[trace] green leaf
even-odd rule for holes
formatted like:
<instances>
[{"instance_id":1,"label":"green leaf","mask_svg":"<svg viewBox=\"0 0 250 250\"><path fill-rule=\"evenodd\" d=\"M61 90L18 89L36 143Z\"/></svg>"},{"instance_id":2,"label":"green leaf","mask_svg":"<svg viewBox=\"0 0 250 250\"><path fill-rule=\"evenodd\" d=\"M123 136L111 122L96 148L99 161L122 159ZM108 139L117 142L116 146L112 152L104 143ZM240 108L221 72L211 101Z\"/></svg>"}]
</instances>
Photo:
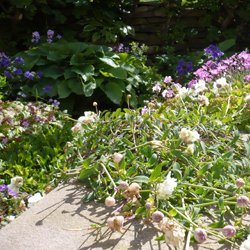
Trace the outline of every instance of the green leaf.
<instances>
[{"instance_id":1,"label":"green leaf","mask_svg":"<svg viewBox=\"0 0 250 250\"><path fill-rule=\"evenodd\" d=\"M200 144L202 148L204 154L207 155L206 144L202 141L200 141Z\"/></svg>"},{"instance_id":2,"label":"green leaf","mask_svg":"<svg viewBox=\"0 0 250 250\"><path fill-rule=\"evenodd\" d=\"M165 234L163 234L163 235L156 238L155 237L155 241L164 241L165 239Z\"/></svg>"},{"instance_id":3,"label":"green leaf","mask_svg":"<svg viewBox=\"0 0 250 250\"><path fill-rule=\"evenodd\" d=\"M82 203L88 202L89 201L95 198L96 196L95 191L92 191L92 192L88 194L82 199Z\"/></svg>"},{"instance_id":4,"label":"green leaf","mask_svg":"<svg viewBox=\"0 0 250 250\"><path fill-rule=\"evenodd\" d=\"M123 137L122 142L130 146L134 146L134 143L131 142L125 138L124 139Z\"/></svg>"},{"instance_id":5,"label":"green leaf","mask_svg":"<svg viewBox=\"0 0 250 250\"><path fill-rule=\"evenodd\" d=\"M39 59L41 57L39 56L30 56L25 58L24 59L23 66L23 70L26 71L30 71Z\"/></svg>"},{"instance_id":6,"label":"green leaf","mask_svg":"<svg viewBox=\"0 0 250 250\"><path fill-rule=\"evenodd\" d=\"M175 209L173 209L169 211L169 214L174 217L175 216L177 215L177 210Z\"/></svg>"},{"instance_id":7,"label":"green leaf","mask_svg":"<svg viewBox=\"0 0 250 250\"><path fill-rule=\"evenodd\" d=\"M224 197L223 196L219 198L218 203L219 208L223 211L225 209L224 206Z\"/></svg>"},{"instance_id":8,"label":"green leaf","mask_svg":"<svg viewBox=\"0 0 250 250\"><path fill-rule=\"evenodd\" d=\"M239 131L237 130L236 129L235 134L233 140L228 144L230 145L234 145L237 140L239 139L240 135Z\"/></svg>"},{"instance_id":9,"label":"green leaf","mask_svg":"<svg viewBox=\"0 0 250 250\"><path fill-rule=\"evenodd\" d=\"M223 228L226 224L226 222L220 221L218 222L212 223L207 226L209 228Z\"/></svg>"},{"instance_id":10,"label":"green leaf","mask_svg":"<svg viewBox=\"0 0 250 250\"><path fill-rule=\"evenodd\" d=\"M112 77L120 79L125 79L127 78L127 74L125 70L124 70L120 67L116 67L118 68L114 68L106 69L105 71L101 71L100 69L100 73L106 77Z\"/></svg>"},{"instance_id":11,"label":"green leaf","mask_svg":"<svg viewBox=\"0 0 250 250\"><path fill-rule=\"evenodd\" d=\"M199 176L203 176L204 174L208 172L208 170L214 165L211 163L209 163L205 165L199 170L198 174Z\"/></svg>"},{"instance_id":12,"label":"green leaf","mask_svg":"<svg viewBox=\"0 0 250 250\"><path fill-rule=\"evenodd\" d=\"M84 93L87 97L91 96L96 88L96 84L93 80L93 82L90 82L84 86Z\"/></svg>"},{"instance_id":13,"label":"green leaf","mask_svg":"<svg viewBox=\"0 0 250 250\"><path fill-rule=\"evenodd\" d=\"M149 178L146 176L137 176L132 179L133 182L142 183L146 183L146 185L149 181Z\"/></svg>"},{"instance_id":14,"label":"green leaf","mask_svg":"<svg viewBox=\"0 0 250 250\"><path fill-rule=\"evenodd\" d=\"M61 82L60 83L58 86L58 90L59 98L65 98L69 96L72 92L72 91L68 85L68 82L69 81L65 80Z\"/></svg>"},{"instance_id":15,"label":"green leaf","mask_svg":"<svg viewBox=\"0 0 250 250\"><path fill-rule=\"evenodd\" d=\"M100 38L100 34L97 32L95 32L92 37L93 41L98 41Z\"/></svg>"},{"instance_id":16,"label":"green leaf","mask_svg":"<svg viewBox=\"0 0 250 250\"><path fill-rule=\"evenodd\" d=\"M119 67L120 66L116 64L113 60L108 57L103 57L99 58L99 60L112 67L115 68Z\"/></svg>"},{"instance_id":17,"label":"green leaf","mask_svg":"<svg viewBox=\"0 0 250 250\"><path fill-rule=\"evenodd\" d=\"M152 173L149 179L149 182L153 182L155 180L160 176L162 169L162 164L159 164L159 166L158 164Z\"/></svg>"},{"instance_id":18,"label":"green leaf","mask_svg":"<svg viewBox=\"0 0 250 250\"><path fill-rule=\"evenodd\" d=\"M69 43L68 46L72 51L74 56L75 55L76 55L84 51L88 46L88 44L81 42L72 42L74 43Z\"/></svg>"},{"instance_id":19,"label":"green leaf","mask_svg":"<svg viewBox=\"0 0 250 250\"><path fill-rule=\"evenodd\" d=\"M91 175L95 173L96 171L95 167L90 168L84 170L84 172L83 170L79 176L80 179L84 179Z\"/></svg>"},{"instance_id":20,"label":"green leaf","mask_svg":"<svg viewBox=\"0 0 250 250\"><path fill-rule=\"evenodd\" d=\"M79 95L83 95L84 93L82 84L76 79L71 79L69 80L68 81L68 85L73 92Z\"/></svg>"},{"instance_id":21,"label":"green leaf","mask_svg":"<svg viewBox=\"0 0 250 250\"><path fill-rule=\"evenodd\" d=\"M246 157L249 157L250 155L250 145L246 142L244 142L244 144L246 151Z\"/></svg>"},{"instance_id":22,"label":"green leaf","mask_svg":"<svg viewBox=\"0 0 250 250\"><path fill-rule=\"evenodd\" d=\"M94 75L95 71L94 73L95 69L93 65L89 65L87 66L81 67L81 69L76 67L73 67L72 70L73 71L81 76L82 78L85 82L89 80L90 80L91 76Z\"/></svg>"},{"instance_id":23,"label":"green leaf","mask_svg":"<svg viewBox=\"0 0 250 250\"><path fill-rule=\"evenodd\" d=\"M223 51L223 52L227 50L233 46L235 45L236 41L235 39L229 39L227 40L222 42L218 44L218 46L219 50Z\"/></svg>"},{"instance_id":24,"label":"green leaf","mask_svg":"<svg viewBox=\"0 0 250 250\"><path fill-rule=\"evenodd\" d=\"M110 82L105 85L103 91L104 89L105 94L109 97L112 102L116 104L120 104L122 99L123 94L121 89L120 86L113 82Z\"/></svg>"},{"instance_id":25,"label":"green leaf","mask_svg":"<svg viewBox=\"0 0 250 250\"><path fill-rule=\"evenodd\" d=\"M83 31L88 32L92 31L96 29L96 26L90 25L86 25L83 30Z\"/></svg>"},{"instance_id":26,"label":"green leaf","mask_svg":"<svg viewBox=\"0 0 250 250\"><path fill-rule=\"evenodd\" d=\"M53 65L47 68L43 71L43 75L46 77L50 77L54 79L56 79L62 75L63 75L63 70L58 67L59 66Z\"/></svg>"}]
</instances>

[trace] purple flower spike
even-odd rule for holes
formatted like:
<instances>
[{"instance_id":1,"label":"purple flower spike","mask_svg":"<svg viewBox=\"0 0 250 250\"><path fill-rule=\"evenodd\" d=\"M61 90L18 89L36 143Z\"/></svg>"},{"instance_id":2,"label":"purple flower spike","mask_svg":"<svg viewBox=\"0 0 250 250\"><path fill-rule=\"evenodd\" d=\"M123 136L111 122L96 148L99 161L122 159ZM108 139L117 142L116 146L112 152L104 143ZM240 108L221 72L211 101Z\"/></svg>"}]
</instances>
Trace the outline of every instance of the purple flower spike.
<instances>
[{"instance_id":1,"label":"purple flower spike","mask_svg":"<svg viewBox=\"0 0 250 250\"><path fill-rule=\"evenodd\" d=\"M4 190L8 189L7 185L3 184L1 185L0 186L0 191L6 191Z\"/></svg>"}]
</instances>

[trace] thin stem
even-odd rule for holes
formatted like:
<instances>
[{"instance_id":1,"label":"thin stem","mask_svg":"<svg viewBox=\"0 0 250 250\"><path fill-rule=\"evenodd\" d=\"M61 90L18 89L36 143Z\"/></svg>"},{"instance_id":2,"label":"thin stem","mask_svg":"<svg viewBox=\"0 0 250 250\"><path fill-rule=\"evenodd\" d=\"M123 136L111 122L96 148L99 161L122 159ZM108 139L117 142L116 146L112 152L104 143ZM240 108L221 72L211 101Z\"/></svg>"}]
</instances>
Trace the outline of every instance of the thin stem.
<instances>
[{"instance_id":1,"label":"thin stem","mask_svg":"<svg viewBox=\"0 0 250 250\"><path fill-rule=\"evenodd\" d=\"M111 215L115 213L124 207L131 199L130 198L128 199L119 207L110 214Z\"/></svg>"},{"instance_id":2,"label":"thin stem","mask_svg":"<svg viewBox=\"0 0 250 250\"><path fill-rule=\"evenodd\" d=\"M193 187L202 188L214 191L216 191L232 195L232 192L229 192L225 190L219 189L212 187L205 186L193 184L187 183L183 183L180 185L184 185Z\"/></svg>"},{"instance_id":3,"label":"thin stem","mask_svg":"<svg viewBox=\"0 0 250 250\"><path fill-rule=\"evenodd\" d=\"M190 229L188 233L185 247L185 250L189 250L190 240L191 234L193 230L193 226L189 226L191 227L188 229Z\"/></svg>"},{"instance_id":4,"label":"thin stem","mask_svg":"<svg viewBox=\"0 0 250 250\"><path fill-rule=\"evenodd\" d=\"M107 169L103 163L100 163L103 168L108 176L114 187L115 188L116 188L116 184L114 182Z\"/></svg>"}]
</instances>

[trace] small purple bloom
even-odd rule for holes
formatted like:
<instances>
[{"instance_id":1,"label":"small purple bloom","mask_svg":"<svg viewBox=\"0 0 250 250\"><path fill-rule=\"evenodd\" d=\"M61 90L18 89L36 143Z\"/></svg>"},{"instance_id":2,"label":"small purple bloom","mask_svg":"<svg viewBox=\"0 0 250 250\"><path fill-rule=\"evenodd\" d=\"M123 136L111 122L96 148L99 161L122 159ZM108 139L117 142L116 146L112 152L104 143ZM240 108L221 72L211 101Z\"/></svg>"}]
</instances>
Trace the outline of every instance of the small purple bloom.
<instances>
[{"instance_id":1,"label":"small purple bloom","mask_svg":"<svg viewBox=\"0 0 250 250\"><path fill-rule=\"evenodd\" d=\"M41 78L43 75L41 71L40 71L35 74Z\"/></svg>"},{"instance_id":2,"label":"small purple bloom","mask_svg":"<svg viewBox=\"0 0 250 250\"><path fill-rule=\"evenodd\" d=\"M0 185L0 191L4 191L9 188L8 187L8 186L4 184Z\"/></svg>"},{"instance_id":3,"label":"small purple bloom","mask_svg":"<svg viewBox=\"0 0 250 250\"><path fill-rule=\"evenodd\" d=\"M180 60L179 62L178 60L177 66L185 66L186 64L184 60Z\"/></svg>"},{"instance_id":4,"label":"small purple bloom","mask_svg":"<svg viewBox=\"0 0 250 250\"><path fill-rule=\"evenodd\" d=\"M22 69L15 69L17 70L13 71L14 74L18 75L22 75L23 73Z\"/></svg>"},{"instance_id":5,"label":"small purple bloom","mask_svg":"<svg viewBox=\"0 0 250 250\"><path fill-rule=\"evenodd\" d=\"M191 80L188 85L189 88L193 87L191 86L197 83L197 81L195 80Z\"/></svg>"},{"instance_id":6,"label":"small purple bloom","mask_svg":"<svg viewBox=\"0 0 250 250\"><path fill-rule=\"evenodd\" d=\"M60 39L63 37L58 34L56 37L56 38L60 40Z\"/></svg>"},{"instance_id":7,"label":"small purple bloom","mask_svg":"<svg viewBox=\"0 0 250 250\"><path fill-rule=\"evenodd\" d=\"M2 141L3 144L7 144L8 141L7 138L3 138Z\"/></svg>"},{"instance_id":8,"label":"small purple bloom","mask_svg":"<svg viewBox=\"0 0 250 250\"><path fill-rule=\"evenodd\" d=\"M193 71L193 67L191 66L189 67L187 67L186 70L188 72L192 72Z\"/></svg>"},{"instance_id":9,"label":"small purple bloom","mask_svg":"<svg viewBox=\"0 0 250 250\"><path fill-rule=\"evenodd\" d=\"M17 196L17 193L14 192L8 188L8 194L12 196Z\"/></svg>"},{"instance_id":10,"label":"small purple bloom","mask_svg":"<svg viewBox=\"0 0 250 250\"><path fill-rule=\"evenodd\" d=\"M30 121L26 120L22 122L22 126L24 127L28 127L30 123Z\"/></svg>"},{"instance_id":11,"label":"small purple bloom","mask_svg":"<svg viewBox=\"0 0 250 250\"><path fill-rule=\"evenodd\" d=\"M34 43L32 42L37 42L38 43L40 39L40 34L36 31L32 33L33 40L32 38L31 42Z\"/></svg>"},{"instance_id":12,"label":"small purple bloom","mask_svg":"<svg viewBox=\"0 0 250 250\"><path fill-rule=\"evenodd\" d=\"M52 39L48 38L50 39L47 39L48 44L49 43L52 43Z\"/></svg>"},{"instance_id":13,"label":"small purple bloom","mask_svg":"<svg viewBox=\"0 0 250 250\"><path fill-rule=\"evenodd\" d=\"M11 73L10 72L10 71L6 71L5 70L4 75L8 77L8 75L9 77Z\"/></svg>"},{"instance_id":14,"label":"small purple bloom","mask_svg":"<svg viewBox=\"0 0 250 250\"><path fill-rule=\"evenodd\" d=\"M36 116L35 119L36 121L40 121L40 117L38 116Z\"/></svg>"},{"instance_id":15,"label":"small purple bloom","mask_svg":"<svg viewBox=\"0 0 250 250\"><path fill-rule=\"evenodd\" d=\"M28 96L25 94L20 95L25 98Z\"/></svg>"},{"instance_id":16,"label":"small purple bloom","mask_svg":"<svg viewBox=\"0 0 250 250\"><path fill-rule=\"evenodd\" d=\"M167 98L169 98L173 96L173 90L165 90L162 92L162 96L165 98L169 97Z\"/></svg>"},{"instance_id":17,"label":"small purple bloom","mask_svg":"<svg viewBox=\"0 0 250 250\"><path fill-rule=\"evenodd\" d=\"M60 102L56 100L54 100L53 106L54 108L58 108L60 104Z\"/></svg>"},{"instance_id":18,"label":"small purple bloom","mask_svg":"<svg viewBox=\"0 0 250 250\"><path fill-rule=\"evenodd\" d=\"M28 79L32 79L33 78L33 74L30 72L28 71L24 73L24 76L28 78Z\"/></svg>"},{"instance_id":19,"label":"small purple bloom","mask_svg":"<svg viewBox=\"0 0 250 250\"><path fill-rule=\"evenodd\" d=\"M170 76L166 76L164 80L165 83L170 83L172 81L172 77Z\"/></svg>"},{"instance_id":20,"label":"small purple bloom","mask_svg":"<svg viewBox=\"0 0 250 250\"><path fill-rule=\"evenodd\" d=\"M144 106L141 111L142 113L143 116L145 113L149 113L149 109L145 106Z\"/></svg>"},{"instance_id":21,"label":"small purple bloom","mask_svg":"<svg viewBox=\"0 0 250 250\"><path fill-rule=\"evenodd\" d=\"M14 63L23 63L23 58L17 58L19 57L15 58Z\"/></svg>"},{"instance_id":22,"label":"small purple bloom","mask_svg":"<svg viewBox=\"0 0 250 250\"><path fill-rule=\"evenodd\" d=\"M250 81L250 75L246 75L244 78L244 80L249 81Z\"/></svg>"},{"instance_id":23,"label":"small purple bloom","mask_svg":"<svg viewBox=\"0 0 250 250\"><path fill-rule=\"evenodd\" d=\"M54 31L52 30L48 30L47 33L48 36L52 36L53 38L54 34Z\"/></svg>"},{"instance_id":24,"label":"small purple bloom","mask_svg":"<svg viewBox=\"0 0 250 250\"><path fill-rule=\"evenodd\" d=\"M152 89L153 92L158 92L158 94L161 90L161 86L159 82L157 82L157 83Z\"/></svg>"},{"instance_id":25,"label":"small purple bloom","mask_svg":"<svg viewBox=\"0 0 250 250\"><path fill-rule=\"evenodd\" d=\"M51 98L50 97L49 102L53 102L53 99Z\"/></svg>"},{"instance_id":26,"label":"small purple bloom","mask_svg":"<svg viewBox=\"0 0 250 250\"><path fill-rule=\"evenodd\" d=\"M1 67L11 66L10 65L11 61L7 59L2 59L1 63Z\"/></svg>"},{"instance_id":27,"label":"small purple bloom","mask_svg":"<svg viewBox=\"0 0 250 250\"><path fill-rule=\"evenodd\" d=\"M53 89L49 86L47 86L44 88L45 92L49 92Z\"/></svg>"}]
</instances>

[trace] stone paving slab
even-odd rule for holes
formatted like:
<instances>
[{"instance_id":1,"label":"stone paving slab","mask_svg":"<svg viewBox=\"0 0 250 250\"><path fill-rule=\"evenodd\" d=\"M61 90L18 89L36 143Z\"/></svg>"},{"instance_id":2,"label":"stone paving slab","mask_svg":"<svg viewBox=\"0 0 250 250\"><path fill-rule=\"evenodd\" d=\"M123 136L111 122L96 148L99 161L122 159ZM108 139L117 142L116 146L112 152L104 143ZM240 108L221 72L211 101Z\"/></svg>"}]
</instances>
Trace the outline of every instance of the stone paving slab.
<instances>
[{"instance_id":1,"label":"stone paving slab","mask_svg":"<svg viewBox=\"0 0 250 250\"><path fill-rule=\"evenodd\" d=\"M106 227L102 228L103 235L101 238L97 230L87 230L92 223L101 225L105 224L107 218L107 214L114 209L108 208L102 203L97 204L93 201L86 203L81 203L81 199L92 190L85 188L83 183L72 178L69 182L60 185L27 211L22 214L9 224L0 230L0 250L89 250L94 249L99 250L103 249L118 250L174 250L174 248L166 244L165 241L158 242L153 239L163 234L157 229L157 225L147 226L143 225L142 220L138 219L127 221L124 225L124 235L117 232L112 232ZM196 244L192 243L189 250L207 250L211 249L216 250L230 250L237 249L225 244L218 244L217 240L209 237L209 240L202 244ZM69 231L64 229L82 229L79 231Z\"/></svg>"}]
</instances>

